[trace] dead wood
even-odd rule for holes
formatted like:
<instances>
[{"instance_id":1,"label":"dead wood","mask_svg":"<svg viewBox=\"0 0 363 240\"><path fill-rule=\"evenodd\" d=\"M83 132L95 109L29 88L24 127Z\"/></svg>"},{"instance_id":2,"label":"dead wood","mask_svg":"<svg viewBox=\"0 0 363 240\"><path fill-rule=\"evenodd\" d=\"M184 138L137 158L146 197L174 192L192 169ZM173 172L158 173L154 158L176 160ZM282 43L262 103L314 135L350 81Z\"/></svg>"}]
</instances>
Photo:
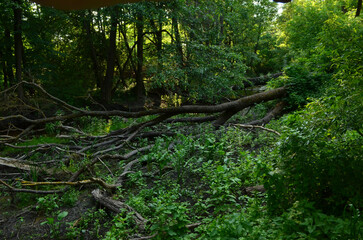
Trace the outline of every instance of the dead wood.
<instances>
[{"instance_id":1,"label":"dead wood","mask_svg":"<svg viewBox=\"0 0 363 240\"><path fill-rule=\"evenodd\" d=\"M21 181L22 186L35 186L54 185L65 185L74 186L85 185L94 184L94 183L98 184L104 188L110 190L115 190L117 186L116 185L108 184L106 182L99 178L91 178L87 180L76 181L72 182L64 182L60 181L56 182L39 182L27 181L19 179L20 183Z\"/></svg>"},{"instance_id":2,"label":"dead wood","mask_svg":"<svg viewBox=\"0 0 363 240\"><path fill-rule=\"evenodd\" d=\"M266 191L263 185L257 185L255 186L247 187L245 190L247 194L247 195L251 195L255 193L265 193Z\"/></svg>"},{"instance_id":3,"label":"dead wood","mask_svg":"<svg viewBox=\"0 0 363 240\"><path fill-rule=\"evenodd\" d=\"M227 111L240 110L249 106L265 101L267 101L282 97L286 94L286 88L283 87L252 95L233 101L216 105L190 105L184 106L149 110L134 112L120 111L116 110L108 111L92 111L80 109L70 105L46 92L38 84L23 82L20 84L30 85L41 90L44 94L56 103L59 104L65 108L73 111L72 113L36 119L31 119L20 114L7 116L0 118L0 121L15 119L21 119L31 124L41 124L58 121L64 121L70 119L78 118L84 116L105 117L118 116L128 118L137 118L150 115L165 114L170 114L169 117L180 114L187 113L218 113Z\"/></svg>"},{"instance_id":4,"label":"dead wood","mask_svg":"<svg viewBox=\"0 0 363 240\"><path fill-rule=\"evenodd\" d=\"M138 138L153 138L164 135L171 136L176 134L175 129L168 128L168 131L145 131L146 128L150 128L163 122L172 123L197 123L214 121L213 125L217 128L222 125L238 112L259 103L284 97L287 93L286 88L283 87L259 93L228 102L216 105L189 105L177 107L164 108L131 112L117 110L103 111L93 111L82 109L72 106L48 93L40 86L34 83L23 82L5 91L0 92L0 96L16 90L21 84L35 89L64 112L58 115L53 112L42 111L38 105L30 106L30 102L23 101L27 108L42 114L35 115L22 115L20 111L13 115L4 116L0 117L0 122L10 122L7 133L12 129L16 129L17 135L4 134L0 136L0 145L18 149L28 149L33 150L20 157L10 158L0 158L0 165L29 172L34 167L57 181L51 182L41 182L21 181L24 187L49 185L66 187L59 189L46 191L29 189L17 189L4 181L0 182L11 192L23 192L40 194L63 193L73 186L97 184L112 193L126 181L126 177L139 160L132 158L151 149L153 145L133 149L131 145ZM126 118L138 118L146 116L153 116L155 118L114 131L102 136L92 136L72 126L63 125L66 120L73 120L84 116L97 117L109 117L116 116ZM37 129L44 128L45 124L55 122L56 127L63 133L56 137L69 139L66 144L42 144L23 146L19 146L13 143L18 142ZM113 177L112 167L108 166L110 160L131 160L125 165L121 174L115 180L115 184L109 184L93 174L94 164L101 163ZM68 165L72 162L81 161L85 159L90 159L80 166L77 171L69 176L59 174L52 170L49 164L62 162ZM56 159L40 162L24 161L40 151L55 151L62 152L60 159ZM262 124L279 115L285 105L281 102L261 120ZM252 124L235 126L247 128L257 128L279 134L274 130ZM11 122L18 119L29 124L22 129L16 127ZM126 206L106 201L101 195L97 195L104 204L114 205L119 208ZM91 177L86 174L86 180L77 180L83 173L91 173ZM179 114L193 114L193 117L177 118ZM199 118L198 114L207 114ZM63 181L65 176L69 181ZM130 148L132 149L125 153Z\"/></svg>"},{"instance_id":5,"label":"dead wood","mask_svg":"<svg viewBox=\"0 0 363 240\"><path fill-rule=\"evenodd\" d=\"M81 147L79 146L73 146L61 144L49 143L45 144L29 145L23 146L19 146L7 143L6 143L3 145L16 149L34 149L34 148L38 150L44 149L57 148L65 149L67 148L68 150L77 149L81 149Z\"/></svg>"},{"instance_id":6,"label":"dead wood","mask_svg":"<svg viewBox=\"0 0 363 240\"><path fill-rule=\"evenodd\" d=\"M277 103L275 107L269 112L266 115L266 116L261 119L249 122L250 123L245 123L248 125L264 125L271 121L273 119L282 114L282 113L284 109L287 105L287 103L283 101L278 103Z\"/></svg>"},{"instance_id":7,"label":"dead wood","mask_svg":"<svg viewBox=\"0 0 363 240\"><path fill-rule=\"evenodd\" d=\"M214 115L210 116L200 117L195 117L179 118L175 118L169 119L164 122L168 123L201 123L208 122L216 120L218 116Z\"/></svg>"},{"instance_id":8,"label":"dead wood","mask_svg":"<svg viewBox=\"0 0 363 240\"><path fill-rule=\"evenodd\" d=\"M124 155L111 154L107 154L99 156L102 159L122 160L126 160L130 158L139 153L141 153L149 150L155 145L153 144L137 149L136 149Z\"/></svg>"},{"instance_id":9,"label":"dead wood","mask_svg":"<svg viewBox=\"0 0 363 240\"><path fill-rule=\"evenodd\" d=\"M36 162L34 162L23 160L13 158L1 157L0 158L0 166L4 166L13 168L25 171L31 171L32 169L37 171L39 172L43 172L49 175L63 175L68 173L66 172L60 171L56 171L53 169L39 166L40 164Z\"/></svg>"},{"instance_id":10,"label":"dead wood","mask_svg":"<svg viewBox=\"0 0 363 240\"><path fill-rule=\"evenodd\" d=\"M29 165L29 162L19 161L21 160L16 159L0 157L0 166L4 166L18 169L26 171L30 171L32 167L33 166Z\"/></svg>"},{"instance_id":11,"label":"dead wood","mask_svg":"<svg viewBox=\"0 0 363 240\"><path fill-rule=\"evenodd\" d=\"M117 180L117 185L121 186L125 179L127 174L132 173L132 171L130 171L131 167L136 163L139 162L139 159L136 159L130 162L124 167L124 171L123 172L119 177Z\"/></svg>"},{"instance_id":12,"label":"dead wood","mask_svg":"<svg viewBox=\"0 0 363 240\"><path fill-rule=\"evenodd\" d=\"M24 189L17 188L13 187L2 180L0 178L0 184L1 184L7 187L8 189L4 191L15 192L15 193L19 192L24 193L41 194L53 194L65 192L68 188L67 187L59 190L45 190L47 191L42 190Z\"/></svg>"},{"instance_id":13,"label":"dead wood","mask_svg":"<svg viewBox=\"0 0 363 240\"><path fill-rule=\"evenodd\" d=\"M144 240L151 239L157 236L157 233L154 234L149 236L139 237L129 239L131 240Z\"/></svg>"},{"instance_id":14,"label":"dead wood","mask_svg":"<svg viewBox=\"0 0 363 240\"><path fill-rule=\"evenodd\" d=\"M129 212L133 213L133 218L137 225L140 231L142 232L145 230L145 226L147 222L148 221L144 218L137 212L131 207L124 203L120 201L113 199L109 197L99 189L92 190L92 194L95 200L100 203L100 204L113 212L117 213L121 213L122 209L126 209L127 212Z\"/></svg>"},{"instance_id":15,"label":"dead wood","mask_svg":"<svg viewBox=\"0 0 363 240\"><path fill-rule=\"evenodd\" d=\"M239 124L232 124L235 126L245 128L256 128L261 129L266 131L271 132L279 136L280 136L280 133L272 129L267 128L260 126L255 125Z\"/></svg>"}]
</instances>

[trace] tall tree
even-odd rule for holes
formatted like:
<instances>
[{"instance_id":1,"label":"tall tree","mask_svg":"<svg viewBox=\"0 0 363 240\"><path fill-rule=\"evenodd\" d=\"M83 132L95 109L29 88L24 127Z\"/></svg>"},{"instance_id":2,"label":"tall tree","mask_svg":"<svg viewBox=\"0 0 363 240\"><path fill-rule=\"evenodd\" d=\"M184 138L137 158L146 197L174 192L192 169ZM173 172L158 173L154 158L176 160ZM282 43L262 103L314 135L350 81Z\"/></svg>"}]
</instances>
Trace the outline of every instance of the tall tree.
<instances>
[{"instance_id":1,"label":"tall tree","mask_svg":"<svg viewBox=\"0 0 363 240\"><path fill-rule=\"evenodd\" d=\"M101 71L100 69L96 51L93 41L93 26L92 28L91 23L93 20L93 16L91 11L88 11L88 15L84 17L83 24L86 34L87 41L88 45L87 47L89 51L89 55L91 59L93 67L93 69L97 85L97 87L101 87L102 77Z\"/></svg>"},{"instance_id":2,"label":"tall tree","mask_svg":"<svg viewBox=\"0 0 363 240\"><path fill-rule=\"evenodd\" d=\"M9 29L5 25L4 36L4 43L5 41L3 52L4 50L3 59L3 63L4 83L4 88L6 88L11 85L14 84L14 75L12 67L13 63L12 58L12 50L11 45L13 41L11 39L11 34Z\"/></svg>"},{"instance_id":3,"label":"tall tree","mask_svg":"<svg viewBox=\"0 0 363 240\"><path fill-rule=\"evenodd\" d=\"M136 90L137 100L139 104L143 104L145 99L145 89L143 77L143 73L144 51L144 19L143 14L140 9L137 15L136 25L137 37L137 45L136 49L137 53L137 67L135 76L136 80Z\"/></svg>"},{"instance_id":4,"label":"tall tree","mask_svg":"<svg viewBox=\"0 0 363 240\"><path fill-rule=\"evenodd\" d=\"M14 0L14 5L13 9L14 13L14 41L15 59L16 75L16 79L18 83L22 81L22 63L23 55L22 57L23 52L22 31L21 27L22 21L22 15L21 0ZM24 93L21 85L18 89L18 94L21 99L24 98Z\"/></svg>"},{"instance_id":5,"label":"tall tree","mask_svg":"<svg viewBox=\"0 0 363 240\"><path fill-rule=\"evenodd\" d=\"M104 80L104 81L101 86L102 99L104 103L108 104L111 102L112 94L112 89L114 74L115 63L116 51L116 42L117 30L118 20L116 12L116 6L111 13L111 27L109 37L109 45L107 61L107 65L106 74Z\"/></svg>"}]
</instances>

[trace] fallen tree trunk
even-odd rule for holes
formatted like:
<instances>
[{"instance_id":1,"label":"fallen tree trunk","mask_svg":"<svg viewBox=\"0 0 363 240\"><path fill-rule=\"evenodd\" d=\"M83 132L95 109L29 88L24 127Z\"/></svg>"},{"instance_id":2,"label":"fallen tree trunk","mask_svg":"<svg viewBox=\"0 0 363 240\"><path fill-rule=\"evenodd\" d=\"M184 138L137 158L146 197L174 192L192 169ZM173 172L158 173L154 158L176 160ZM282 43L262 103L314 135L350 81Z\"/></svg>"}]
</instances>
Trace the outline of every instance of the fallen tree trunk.
<instances>
[{"instance_id":1,"label":"fallen tree trunk","mask_svg":"<svg viewBox=\"0 0 363 240\"><path fill-rule=\"evenodd\" d=\"M245 124L252 125L264 125L271 121L272 119L277 117L277 116L281 115L284 109L287 105L287 103L282 101L282 102L277 103L276 105L271 111L266 114L266 116L261 119L252 121Z\"/></svg>"},{"instance_id":2,"label":"fallen tree trunk","mask_svg":"<svg viewBox=\"0 0 363 240\"><path fill-rule=\"evenodd\" d=\"M164 135L172 136L178 133L169 128L166 132L162 127L157 132L149 129L162 122L174 123L181 122L187 123L191 122L198 123L209 121L217 128L224 124L237 113L246 108L252 107L257 104L264 102L282 98L287 95L287 87L274 89L248 96L232 101L216 105L195 105L147 110L137 112L117 111L91 111L75 107L49 94L40 86L34 83L22 82L23 87L29 87L46 97L47 101L51 101L64 111L61 115L54 114L54 110L48 114L40 108L41 104L30 100L17 104L24 103L24 109L29 108L40 113L39 118L26 116L19 113L0 117L0 122L9 122L8 131L15 127L11 124L13 120L21 120L29 125L24 130L17 128L17 135L4 134L0 136L0 145L16 149L27 149L32 151L20 157L6 158L0 158L0 166L4 166L22 171L31 172L31 163L22 160L28 158L37 153L47 151L54 151L61 153L59 158L51 159L51 163L63 163L66 167L72 162L89 159L80 165L77 171L69 178L67 174L56 174L48 165L43 173L59 181L49 182L46 177L42 182L25 181L25 187L46 185L65 186L61 189L51 190L18 189L3 181L0 185L6 186L9 192L24 192L40 194L62 193L68 190L70 186L97 184L105 189L113 191L122 186L133 165L139 162L130 158L136 155L150 150L154 145L132 147L130 143L137 138L152 138ZM155 116L153 119L119 129L101 136L92 136L72 126L62 125L66 121L72 120L85 116L98 117L102 118L116 116L124 118L140 118L146 116ZM61 134L58 138L70 140L64 144L43 144L23 146L8 143L17 143L40 127L44 128L45 123L58 122L55 124L61 132L69 133L69 135ZM281 112L285 106L284 102L279 104L262 119L240 127L254 128L252 125L266 123ZM106 168L115 179L112 184L108 184L103 180L95 175L92 170L95 165ZM126 164L122 173L118 173L119 177L115 178L111 170L105 162L111 163L115 160L128 160L132 160ZM15 92L20 83L0 93L0 98L5 95L10 96L11 92ZM171 118L181 114L191 114L193 117ZM82 174L86 175L83 181L76 181ZM41 161L36 164L48 164L48 162ZM266 130L261 126L255 127ZM64 178L69 179L64 182ZM146 127L150 130L145 131Z\"/></svg>"},{"instance_id":3,"label":"fallen tree trunk","mask_svg":"<svg viewBox=\"0 0 363 240\"><path fill-rule=\"evenodd\" d=\"M145 225L147 221L145 218L144 218L137 212L131 207L124 203L120 201L111 198L104 194L101 190L97 189L96 189L92 191L92 194L95 200L100 203L100 204L113 212L117 213L121 213L122 209L126 209L127 211L128 212L133 213L133 218L137 225L139 229L142 233L145 229Z\"/></svg>"},{"instance_id":4,"label":"fallen tree trunk","mask_svg":"<svg viewBox=\"0 0 363 240\"><path fill-rule=\"evenodd\" d=\"M253 106L259 103L284 97L287 94L286 87L281 87L241 98L234 101L229 102L216 105L189 105L178 107L163 108L136 112L118 111L119 110L107 111L93 111L81 109L70 105L46 92L42 87L34 83L23 82L11 88L14 91L21 85L33 87L38 90L48 98L68 111L67 114L51 116L46 116L39 118L33 119L20 114L4 116L0 118L0 122L6 121L10 122L16 119L19 119L29 124L30 128L29 127L13 138L8 136L0 138L1 143L16 141L19 139L36 126L52 122L63 121L74 119L86 116L97 117L108 117L117 116L127 118L139 118L144 116L159 115L159 117L153 120L117 132L117 134L126 132L130 135L139 132L142 128L152 126L170 118L175 115L191 113L202 114L219 114L213 124L214 126L218 127L222 125L235 114L245 108ZM5 94L10 91L8 89L0 94Z\"/></svg>"}]
</instances>

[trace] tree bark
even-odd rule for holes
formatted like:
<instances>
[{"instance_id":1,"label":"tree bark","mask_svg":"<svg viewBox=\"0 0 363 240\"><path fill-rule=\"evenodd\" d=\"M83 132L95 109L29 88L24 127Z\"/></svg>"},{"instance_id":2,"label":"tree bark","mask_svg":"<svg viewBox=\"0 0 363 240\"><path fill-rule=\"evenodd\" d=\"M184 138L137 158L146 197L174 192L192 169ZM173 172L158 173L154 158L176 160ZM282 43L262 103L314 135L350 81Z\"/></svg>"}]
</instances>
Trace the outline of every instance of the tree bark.
<instances>
[{"instance_id":1,"label":"tree bark","mask_svg":"<svg viewBox=\"0 0 363 240\"><path fill-rule=\"evenodd\" d=\"M6 82L8 82L6 70L6 62L5 59L2 63L3 77L3 86L4 90L7 89L8 83ZM0 59L3 58L3 55L0 51Z\"/></svg>"},{"instance_id":2,"label":"tree bark","mask_svg":"<svg viewBox=\"0 0 363 240\"><path fill-rule=\"evenodd\" d=\"M135 46L135 45L132 47L130 47L127 35L126 26L127 25L123 24L119 26L119 30L123 36L124 40L124 43L130 57L130 62L132 70L136 73L136 67L134 62L132 58L131 57L133 54L133 50Z\"/></svg>"},{"instance_id":3,"label":"tree bark","mask_svg":"<svg viewBox=\"0 0 363 240\"><path fill-rule=\"evenodd\" d=\"M355 16L356 17L360 16L360 14L362 7L362 0L358 0L356 13Z\"/></svg>"},{"instance_id":4,"label":"tree bark","mask_svg":"<svg viewBox=\"0 0 363 240\"><path fill-rule=\"evenodd\" d=\"M93 69L96 81L97 87L100 87L101 85L102 79L102 75L99 68L99 63L98 63L96 51L93 43L93 39L91 27L91 22L89 18L90 17L92 17L92 14L90 10L88 13L89 16L86 16L84 22L83 21L85 32L86 30L86 34L88 45L91 61L92 61Z\"/></svg>"},{"instance_id":5,"label":"tree bark","mask_svg":"<svg viewBox=\"0 0 363 240\"><path fill-rule=\"evenodd\" d=\"M6 74L6 87L10 86L14 84L14 75L12 67L12 51L11 47L12 43L10 30L7 28L5 28L4 36L5 42L5 51L4 58L5 66L5 70L4 74ZM5 81L4 79L4 83L5 85Z\"/></svg>"},{"instance_id":6,"label":"tree bark","mask_svg":"<svg viewBox=\"0 0 363 240\"><path fill-rule=\"evenodd\" d=\"M282 113L284 109L287 105L287 103L283 101L278 103L277 103L275 107L269 112L266 115L266 116L261 119L252 121L248 123L245 124L249 125L262 125L262 126L268 123L274 118L278 116Z\"/></svg>"},{"instance_id":7,"label":"tree bark","mask_svg":"<svg viewBox=\"0 0 363 240\"><path fill-rule=\"evenodd\" d=\"M21 2L21 0L13 0L16 4L13 9L14 13L14 40L15 58L16 76L16 80L19 84L22 80L22 53L23 49L22 36L21 24L22 20L22 10L20 6ZM22 86L19 86L18 90L18 94L19 98L23 99L24 98L24 94Z\"/></svg>"},{"instance_id":8,"label":"tree bark","mask_svg":"<svg viewBox=\"0 0 363 240\"><path fill-rule=\"evenodd\" d=\"M160 56L160 52L162 49L162 28L163 26L162 21L160 16L156 25L155 21L153 19L150 21L154 32L155 38L155 42L156 48L158 55L158 59Z\"/></svg>"},{"instance_id":9,"label":"tree bark","mask_svg":"<svg viewBox=\"0 0 363 240\"><path fill-rule=\"evenodd\" d=\"M101 91L103 103L108 104L111 102L112 94L112 88L114 73L116 50L117 21L116 12L113 12L111 18L111 27L109 39L109 48L108 53L107 64L106 75L103 83L101 87Z\"/></svg>"},{"instance_id":10,"label":"tree bark","mask_svg":"<svg viewBox=\"0 0 363 240\"><path fill-rule=\"evenodd\" d=\"M144 37L143 33L144 29L144 19L142 13L138 13L136 25L137 37L137 70L135 74L136 80L136 92L137 100L138 104L143 105L145 100L145 89L143 79L143 60L144 56L143 51Z\"/></svg>"},{"instance_id":11,"label":"tree bark","mask_svg":"<svg viewBox=\"0 0 363 240\"><path fill-rule=\"evenodd\" d=\"M224 106L228 105L228 108L224 108L226 109L213 124L217 128L224 124L227 121L234 115L238 112L245 108L262 102L271 100L284 97L286 94L286 89L284 88L277 88L279 89L275 89L260 93L248 96L232 102L219 105L218 106L224 105ZM283 108L283 106L285 105L281 104Z\"/></svg>"},{"instance_id":12,"label":"tree bark","mask_svg":"<svg viewBox=\"0 0 363 240\"><path fill-rule=\"evenodd\" d=\"M174 16L172 19L172 26L174 31L175 37L175 41L178 55L179 55L180 66L182 66L184 62L183 51L182 47L180 34L178 26L178 21L176 17Z\"/></svg>"}]
</instances>

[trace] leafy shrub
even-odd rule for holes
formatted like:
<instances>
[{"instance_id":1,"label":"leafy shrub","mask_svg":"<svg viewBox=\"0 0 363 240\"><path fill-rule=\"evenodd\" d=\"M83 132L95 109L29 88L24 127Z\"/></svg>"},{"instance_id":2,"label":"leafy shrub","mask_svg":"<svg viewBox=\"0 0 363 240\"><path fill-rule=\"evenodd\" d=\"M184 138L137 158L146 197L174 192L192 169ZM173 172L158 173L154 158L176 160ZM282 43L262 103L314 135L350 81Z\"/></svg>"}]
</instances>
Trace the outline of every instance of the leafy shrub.
<instances>
[{"instance_id":1,"label":"leafy shrub","mask_svg":"<svg viewBox=\"0 0 363 240\"><path fill-rule=\"evenodd\" d=\"M153 72L153 86L150 88L158 88L178 90L180 92L187 93L188 98L187 100L191 102L196 101L205 101L211 103L219 102L225 97L229 97L234 94L232 87L236 85L243 86L245 67L242 56L233 52L230 48L217 45L207 46L193 42L188 47L191 54L188 60L187 66L182 67L178 66L174 52L164 60L163 72Z\"/></svg>"},{"instance_id":2,"label":"leafy shrub","mask_svg":"<svg viewBox=\"0 0 363 240\"><path fill-rule=\"evenodd\" d=\"M344 218L340 218L322 213L313 207L311 203L305 202L295 202L291 208L279 216L273 217L266 215L265 207L261 207L259 202L251 199L250 204L244 211L218 217L214 219L206 225L198 229L201 233L200 239L215 239L262 240L269 239L273 240L278 239L310 239L314 240L323 239L360 239L363 235L363 226L359 212L355 211L351 216Z\"/></svg>"},{"instance_id":3,"label":"leafy shrub","mask_svg":"<svg viewBox=\"0 0 363 240\"><path fill-rule=\"evenodd\" d=\"M108 226L108 221L109 219L105 210L99 209L91 208L84 213L81 218L72 223L68 223L71 227L67 229L67 234L66 232L67 239L90 239L88 238L97 239L101 239L102 235L101 232L103 227Z\"/></svg>"},{"instance_id":4,"label":"leafy shrub","mask_svg":"<svg viewBox=\"0 0 363 240\"><path fill-rule=\"evenodd\" d=\"M324 73L320 72L311 72L310 67L307 63L304 63L305 59L300 59L296 62L291 64L284 69L286 75L274 80L269 82L269 87L274 88L284 86L288 86L288 96L286 100L291 107L302 106L308 103L308 98L316 97L322 94L324 87L329 79L329 74Z\"/></svg>"},{"instance_id":5,"label":"leafy shrub","mask_svg":"<svg viewBox=\"0 0 363 240\"><path fill-rule=\"evenodd\" d=\"M297 200L305 199L309 201L315 202L317 207L328 212L340 212L346 204L352 203L357 207L363 207L363 191L361 187L363 180L362 170L363 170L362 152L363 138L355 131L347 131L340 134L334 131L331 126L335 119L323 118L317 113L310 110L291 115L284 123L291 126L284 131L278 150L278 153L271 158L278 158L278 162L275 172L270 172L270 177L266 183L269 193L269 202L272 209L277 206L285 208Z\"/></svg>"},{"instance_id":6,"label":"leafy shrub","mask_svg":"<svg viewBox=\"0 0 363 240\"><path fill-rule=\"evenodd\" d=\"M304 52L309 52L304 58L300 57L301 66L291 66L286 69L288 77L293 76L303 84L292 85L292 90L298 91L290 92L291 97L301 101L293 95L300 92L297 96L307 96L305 94L324 83L329 83L318 99L312 99L303 111L293 114L280 123L287 126L283 131L282 137L277 151L268 158L276 162L275 171L267 172L269 176L265 185L268 191L269 205L272 212L290 207L296 201L308 200L315 203L316 207L328 213L341 214L345 206L352 204L360 210L363 206L363 190L361 184L363 180L363 165L362 132L363 120L362 116L363 108L363 100L361 87L362 79L362 62L361 47L363 43L361 21L350 14L343 14L339 9L337 3L330 1L320 6L316 2L310 6L325 16L322 25L316 29L314 40L316 44L305 47ZM299 22L313 27L313 23ZM315 25L319 25L320 18L315 20ZM297 21L305 15L297 15ZM315 72L304 71L306 67ZM306 1L301 1L301 4L311 4ZM318 76L318 80L308 76ZM304 7L305 14L309 14ZM297 87L301 86L301 91Z\"/></svg>"},{"instance_id":7,"label":"leafy shrub","mask_svg":"<svg viewBox=\"0 0 363 240\"><path fill-rule=\"evenodd\" d=\"M176 236L181 236L186 234L187 230L186 225L190 223L188 212L187 203L179 203L175 201L178 197L179 188L175 185L174 189L170 191L162 191L158 198L153 198L150 206L155 212L153 222L151 229L153 231L158 232L157 239L175 239Z\"/></svg>"}]
</instances>

